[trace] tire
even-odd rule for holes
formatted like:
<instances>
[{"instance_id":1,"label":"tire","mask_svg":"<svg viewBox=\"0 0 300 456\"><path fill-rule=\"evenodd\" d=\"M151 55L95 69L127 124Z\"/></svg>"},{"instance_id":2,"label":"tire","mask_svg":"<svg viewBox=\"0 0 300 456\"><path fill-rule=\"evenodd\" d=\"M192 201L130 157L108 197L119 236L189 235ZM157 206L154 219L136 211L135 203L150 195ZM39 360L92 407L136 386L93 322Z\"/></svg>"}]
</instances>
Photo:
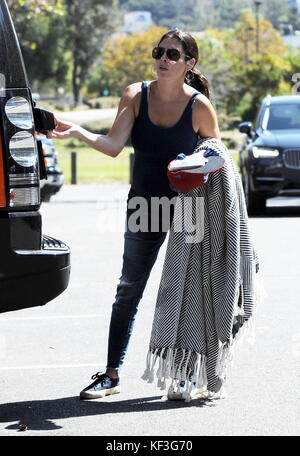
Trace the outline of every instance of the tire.
<instances>
[{"instance_id":1,"label":"tire","mask_svg":"<svg viewBox=\"0 0 300 456\"><path fill-rule=\"evenodd\" d=\"M255 192L251 190L249 184L249 180L247 176L243 176L243 183L245 198L248 214L249 216L253 215L264 215L266 212L266 197L262 194Z\"/></svg>"}]
</instances>

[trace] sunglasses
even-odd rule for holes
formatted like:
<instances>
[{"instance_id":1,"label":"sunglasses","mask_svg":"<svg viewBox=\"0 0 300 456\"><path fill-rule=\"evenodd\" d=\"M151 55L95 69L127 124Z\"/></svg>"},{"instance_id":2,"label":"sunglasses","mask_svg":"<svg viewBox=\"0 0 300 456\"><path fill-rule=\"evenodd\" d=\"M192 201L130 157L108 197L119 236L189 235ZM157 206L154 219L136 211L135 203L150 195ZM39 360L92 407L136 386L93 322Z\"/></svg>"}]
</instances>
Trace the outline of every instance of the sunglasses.
<instances>
[{"instance_id":1,"label":"sunglasses","mask_svg":"<svg viewBox=\"0 0 300 456\"><path fill-rule=\"evenodd\" d=\"M155 47L154 47L152 51L152 57L157 60L161 59L164 54L166 53L167 58L172 61L178 61L183 54L177 49L173 48L166 48L159 46Z\"/></svg>"}]
</instances>

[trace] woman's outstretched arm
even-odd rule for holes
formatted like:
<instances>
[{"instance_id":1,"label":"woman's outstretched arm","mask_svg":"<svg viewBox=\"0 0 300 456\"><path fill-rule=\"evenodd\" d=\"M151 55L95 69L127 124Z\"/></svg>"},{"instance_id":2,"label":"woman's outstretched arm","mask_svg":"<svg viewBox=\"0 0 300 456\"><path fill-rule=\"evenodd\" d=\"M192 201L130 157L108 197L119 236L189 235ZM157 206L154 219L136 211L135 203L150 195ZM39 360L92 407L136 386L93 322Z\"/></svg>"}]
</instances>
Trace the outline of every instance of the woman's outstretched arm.
<instances>
[{"instance_id":1,"label":"woman's outstretched arm","mask_svg":"<svg viewBox=\"0 0 300 456\"><path fill-rule=\"evenodd\" d=\"M64 139L72 137L76 137L82 140L87 144L97 150L111 157L116 157L124 147L132 130L135 118L135 107L136 99L140 96L141 88L141 83L135 83L126 88L120 100L117 114L111 129L107 135L102 135L93 133L76 124L69 122L65 122L56 117L56 128L48 133L47 137L53 139Z\"/></svg>"}]
</instances>

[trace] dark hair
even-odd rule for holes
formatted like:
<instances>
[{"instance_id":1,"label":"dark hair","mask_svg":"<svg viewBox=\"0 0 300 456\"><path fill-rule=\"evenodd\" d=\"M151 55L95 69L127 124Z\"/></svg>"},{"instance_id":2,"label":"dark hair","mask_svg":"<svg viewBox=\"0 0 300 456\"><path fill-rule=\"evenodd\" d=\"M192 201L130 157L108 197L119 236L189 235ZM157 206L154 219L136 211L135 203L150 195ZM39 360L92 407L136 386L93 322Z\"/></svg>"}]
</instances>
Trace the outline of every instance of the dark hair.
<instances>
[{"instance_id":1,"label":"dark hair","mask_svg":"<svg viewBox=\"0 0 300 456\"><path fill-rule=\"evenodd\" d=\"M185 32L177 28L175 28L170 30L163 35L159 41L158 45L166 38L174 38L178 40L181 44L186 55L186 60L193 58L196 60L196 65L198 61L199 56L197 43L193 37L187 32ZM186 73L185 80L186 83L205 95L208 98L210 98L209 85L208 81L204 75L195 66Z\"/></svg>"}]
</instances>

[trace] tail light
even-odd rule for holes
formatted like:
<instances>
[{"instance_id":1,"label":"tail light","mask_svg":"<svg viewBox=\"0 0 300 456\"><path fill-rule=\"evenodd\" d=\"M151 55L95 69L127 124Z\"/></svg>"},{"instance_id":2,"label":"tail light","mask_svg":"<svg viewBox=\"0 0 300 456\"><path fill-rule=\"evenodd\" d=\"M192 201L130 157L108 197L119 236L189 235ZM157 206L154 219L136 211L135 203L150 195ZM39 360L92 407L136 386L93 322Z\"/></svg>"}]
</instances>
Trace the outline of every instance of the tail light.
<instances>
[{"instance_id":1,"label":"tail light","mask_svg":"<svg viewBox=\"0 0 300 456\"><path fill-rule=\"evenodd\" d=\"M31 97L28 89L6 89L5 94L4 103L1 104L3 127L2 160L2 170L6 169L8 177L7 188L4 188L4 175L1 180L1 160L0 163L0 194L4 194L0 200L0 206L5 207L21 210L36 207L40 205L39 174L39 161L36 141L34 133L35 131Z\"/></svg>"}]
</instances>

